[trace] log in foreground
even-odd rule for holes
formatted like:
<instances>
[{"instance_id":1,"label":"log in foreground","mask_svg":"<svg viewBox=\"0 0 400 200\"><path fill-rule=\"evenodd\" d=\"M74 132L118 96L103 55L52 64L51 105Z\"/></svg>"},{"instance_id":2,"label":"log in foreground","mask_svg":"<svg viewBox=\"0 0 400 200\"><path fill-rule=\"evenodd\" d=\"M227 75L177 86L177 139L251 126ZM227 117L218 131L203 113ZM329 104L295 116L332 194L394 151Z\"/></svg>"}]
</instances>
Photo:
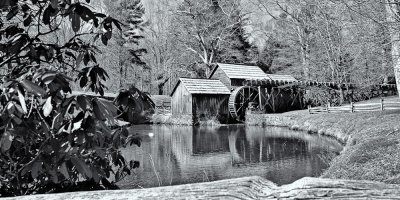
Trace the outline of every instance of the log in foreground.
<instances>
[{"instance_id":1,"label":"log in foreground","mask_svg":"<svg viewBox=\"0 0 400 200\"><path fill-rule=\"evenodd\" d=\"M142 189L97 191L36 195L11 198L4 198L11 200L48 200L85 199L90 200L129 199L305 199L333 199L400 199L400 185L393 185L369 181L347 180L342 180L315 178L303 178L289 185L278 186L270 181L259 177L246 177L242 178L232 179L212 182L173 186Z\"/></svg>"}]
</instances>

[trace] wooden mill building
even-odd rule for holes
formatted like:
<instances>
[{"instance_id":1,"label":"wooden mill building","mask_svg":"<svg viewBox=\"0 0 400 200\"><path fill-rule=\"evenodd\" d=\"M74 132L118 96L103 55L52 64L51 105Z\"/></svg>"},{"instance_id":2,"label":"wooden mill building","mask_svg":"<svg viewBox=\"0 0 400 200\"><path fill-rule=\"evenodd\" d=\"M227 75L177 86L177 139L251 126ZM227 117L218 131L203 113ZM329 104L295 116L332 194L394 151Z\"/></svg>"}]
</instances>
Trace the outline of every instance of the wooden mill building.
<instances>
[{"instance_id":1,"label":"wooden mill building","mask_svg":"<svg viewBox=\"0 0 400 200\"><path fill-rule=\"evenodd\" d=\"M228 87L228 88L233 89L244 85L245 80L260 80L281 81L285 81L290 82L297 81L293 76L289 75L267 74L260 68L257 66L242 65L234 64L227 64L217 63L214 68L209 78L212 79L218 79Z\"/></svg>"},{"instance_id":2,"label":"wooden mill building","mask_svg":"<svg viewBox=\"0 0 400 200\"><path fill-rule=\"evenodd\" d=\"M219 80L213 79L202 79L184 78L180 78L178 82L174 88L171 94L172 97L171 102L171 109L173 115L191 115L197 120L196 118L203 119L212 119L210 118L215 117L220 120L225 121L229 114L228 109L228 100L230 93L229 89Z\"/></svg>"},{"instance_id":3,"label":"wooden mill building","mask_svg":"<svg viewBox=\"0 0 400 200\"><path fill-rule=\"evenodd\" d=\"M257 66L226 64L217 63L215 66L208 79L198 79L180 78L172 92L171 109L173 115L192 115L195 120L204 118L208 119L213 117L219 119L228 117L231 119L235 119L239 121L244 121L245 113L248 108L256 109L266 113L270 113L283 112L302 108L302 95L300 90L297 90L295 86L289 84L284 86L278 86L271 84L254 86L245 84L250 80L263 80L269 82L290 82L297 81L294 77L287 75L266 74Z\"/></svg>"}]
</instances>

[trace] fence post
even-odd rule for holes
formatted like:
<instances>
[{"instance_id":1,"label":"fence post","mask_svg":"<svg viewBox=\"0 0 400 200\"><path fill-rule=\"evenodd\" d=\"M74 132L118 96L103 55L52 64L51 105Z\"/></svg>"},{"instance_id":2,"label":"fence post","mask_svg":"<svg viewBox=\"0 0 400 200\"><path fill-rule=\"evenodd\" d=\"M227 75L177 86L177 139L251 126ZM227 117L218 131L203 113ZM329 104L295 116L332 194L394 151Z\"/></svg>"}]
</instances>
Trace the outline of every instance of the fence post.
<instances>
[{"instance_id":1,"label":"fence post","mask_svg":"<svg viewBox=\"0 0 400 200\"><path fill-rule=\"evenodd\" d=\"M311 105L308 105L308 109L310 115L311 113Z\"/></svg>"},{"instance_id":2,"label":"fence post","mask_svg":"<svg viewBox=\"0 0 400 200\"><path fill-rule=\"evenodd\" d=\"M385 99L381 98L381 111L385 110L384 109L384 100Z\"/></svg>"},{"instance_id":3,"label":"fence post","mask_svg":"<svg viewBox=\"0 0 400 200\"><path fill-rule=\"evenodd\" d=\"M355 112L354 111L354 104L355 103L351 102L351 113Z\"/></svg>"},{"instance_id":4,"label":"fence post","mask_svg":"<svg viewBox=\"0 0 400 200\"><path fill-rule=\"evenodd\" d=\"M331 106L330 102L328 102L327 107L327 112L329 113L330 108Z\"/></svg>"}]
</instances>

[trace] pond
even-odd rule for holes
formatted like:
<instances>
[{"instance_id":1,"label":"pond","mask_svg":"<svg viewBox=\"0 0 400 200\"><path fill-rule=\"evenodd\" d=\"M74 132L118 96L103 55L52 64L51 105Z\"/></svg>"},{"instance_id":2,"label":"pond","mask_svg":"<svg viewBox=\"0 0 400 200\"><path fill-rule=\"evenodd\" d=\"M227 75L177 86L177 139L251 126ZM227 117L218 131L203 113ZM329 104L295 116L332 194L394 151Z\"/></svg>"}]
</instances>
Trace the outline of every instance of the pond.
<instances>
[{"instance_id":1,"label":"pond","mask_svg":"<svg viewBox=\"0 0 400 200\"><path fill-rule=\"evenodd\" d=\"M286 128L272 127L249 127L241 125L235 125L216 127L165 126L157 125L138 125L130 128L129 132L143 135L141 147L133 146L121 149L127 160L139 160L140 168L136 169L135 173L127 177L117 184L122 188L134 188L164 186L211 181L248 176L261 176L280 185L289 183L306 176L319 176L328 166L329 161L342 150L342 145L334 139L304 132L290 130Z\"/></svg>"}]
</instances>

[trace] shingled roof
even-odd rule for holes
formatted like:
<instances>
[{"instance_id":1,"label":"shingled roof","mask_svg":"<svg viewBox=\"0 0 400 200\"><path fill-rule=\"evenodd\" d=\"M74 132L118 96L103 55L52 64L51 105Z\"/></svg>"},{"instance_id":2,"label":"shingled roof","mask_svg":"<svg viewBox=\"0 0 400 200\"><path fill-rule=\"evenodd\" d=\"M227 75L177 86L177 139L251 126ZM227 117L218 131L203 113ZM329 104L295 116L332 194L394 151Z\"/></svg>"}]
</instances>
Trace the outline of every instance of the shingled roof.
<instances>
[{"instance_id":1,"label":"shingled roof","mask_svg":"<svg viewBox=\"0 0 400 200\"><path fill-rule=\"evenodd\" d=\"M167 95L151 95L150 98L152 99L155 104L155 106L161 106L165 103L169 103L170 105L171 101L171 97Z\"/></svg>"},{"instance_id":2,"label":"shingled roof","mask_svg":"<svg viewBox=\"0 0 400 200\"><path fill-rule=\"evenodd\" d=\"M179 84L183 84L186 89L187 89L189 93L194 94L230 94L230 90L219 80L215 79L200 79L184 78L180 78L178 82L172 92L171 95L172 96L179 85Z\"/></svg>"},{"instance_id":3,"label":"shingled roof","mask_svg":"<svg viewBox=\"0 0 400 200\"><path fill-rule=\"evenodd\" d=\"M270 79L264 72L262 69L257 66L243 65L231 64L227 64L217 63L217 65L212 72L210 77L212 77L212 76L217 69L218 67L222 69L227 76L231 79Z\"/></svg>"}]
</instances>

